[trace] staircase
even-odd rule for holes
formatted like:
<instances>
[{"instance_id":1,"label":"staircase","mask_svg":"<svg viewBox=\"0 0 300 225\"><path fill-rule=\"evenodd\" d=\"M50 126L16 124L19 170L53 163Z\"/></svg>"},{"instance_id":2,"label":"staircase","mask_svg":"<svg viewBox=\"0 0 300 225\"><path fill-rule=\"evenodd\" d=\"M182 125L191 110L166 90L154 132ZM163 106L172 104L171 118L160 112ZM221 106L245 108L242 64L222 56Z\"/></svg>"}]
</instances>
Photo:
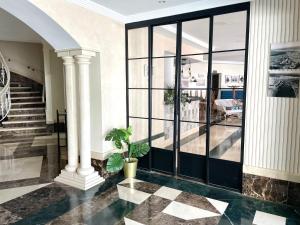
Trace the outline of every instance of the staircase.
<instances>
[{"instance_id":1,"label":"staircase","mask_svg":"<svg viewBox=\"0 0 300 225\"><path fill-rule=\"evenodd\" d=\"M10 88L11 104L11 108L7 116L6 120L2 121L2 126L0 129L0 135L1 139L5 138L14 137L21 137L26 136L28 137L49 135L50 133L46 126L45 105L43 101L41 87L33 81L23 77L16 74L11 74Z\"/></svg>"}]
</instances>

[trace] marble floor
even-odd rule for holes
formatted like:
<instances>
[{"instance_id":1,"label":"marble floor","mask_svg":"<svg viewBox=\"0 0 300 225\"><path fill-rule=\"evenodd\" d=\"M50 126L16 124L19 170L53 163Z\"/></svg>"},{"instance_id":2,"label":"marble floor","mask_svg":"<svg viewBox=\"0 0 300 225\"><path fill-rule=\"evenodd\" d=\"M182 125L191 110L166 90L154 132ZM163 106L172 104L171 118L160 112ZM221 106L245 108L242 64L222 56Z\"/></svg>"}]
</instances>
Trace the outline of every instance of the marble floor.
<instances>
[{"instance_id":1,"label":"marble floor","mask_svg":"<svg viewBox=\"0 0 300 225\"><path fill-rule=\"evenodd\" d=\"M233 161L240 162L241 146L241 141L240 136L241 128L237 127L217 125L212 125L210 131L210 157L223 159ZM180 150L181 152L185 152L194 154L205 155L206 149L206 132L200 136L198 136L181 145Z\"/></svg>"},{"instance_id":2,"label":"marble floor","mask_svg":"<svg viewBox=\"0 0 300 225\"><path fill-rule=\"evenodd\" d=\"M246 197L237 193L181 179L138 170L137 179L124 179L122 175L116 175L109 178L103 183L85 192L57 183L46 184L42 187L0 204L0 224L35 225L41 224L50 225L170 225L243 225L300 225L300 210L291 207Z\"/></svg>"},{"instance_id":3,"label":"marble floor","mask_svg":"<svg viewBox=\"0 0 300 225\"><path fill-rule=\"evenodd\" d=\"M6 138L2 138L0 142L0 204L3 204L11 200L22 196L47 186L51 184L59 172L61 167L65 165L66 161L66 154L64 148L62 150L60 166L58 163L58 158L57 139L56 135L49 135L47 136L25 136ZM62 138L61 142L64 142L64 138ZM0 210L1 212L1 205Z\"/></svg>"}]
</instances>

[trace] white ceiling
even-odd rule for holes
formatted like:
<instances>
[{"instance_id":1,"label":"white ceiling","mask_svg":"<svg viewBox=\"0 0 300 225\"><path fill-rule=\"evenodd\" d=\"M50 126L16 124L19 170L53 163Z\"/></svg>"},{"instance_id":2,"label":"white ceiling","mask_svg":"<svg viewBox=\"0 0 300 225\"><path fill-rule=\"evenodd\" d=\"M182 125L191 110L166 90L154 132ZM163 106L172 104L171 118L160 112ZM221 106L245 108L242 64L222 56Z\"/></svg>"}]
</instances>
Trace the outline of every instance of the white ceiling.
<instances>
[{"instance_id":1,"label":"white ceiling","mask_svg":"<svg viewBox=\"0 0 300 225\"><path fill-rule=\"evenodd\" d=\"M120 22L124 23L128 23L152 19L180 14L197 11L213 8L245 2L253 1L255 0L66 0L68 1L81 6L102 15L110 17ZM158 3L158 1L165 1L165 3Z\"/></svg>"},{"instance_id":2,"label":"white ceiling","mask_svg":"<svg viewBox=\"0 0 300 225\"><path fill-rule=\"evenodd\" d=\"M5 41L29 42L39 43L43 42L40 36L38 35L26 25L15 17L11 15L5 11L0 8L0 40Z\"/></svg>"},{"instance_id":3,"label":"white ceiling","mask_svg":"<svg viewBox=\"0 0 300 225\"><path fill-rule=\"evenodd\" d=\"M116 12L126 16L151 11L177 6L193 2L198 2L202 1L203 3L203 0L91 0L93 1ZM163 3L158 3L160 2L165 2Z\"/></svg>"}]
</instances>

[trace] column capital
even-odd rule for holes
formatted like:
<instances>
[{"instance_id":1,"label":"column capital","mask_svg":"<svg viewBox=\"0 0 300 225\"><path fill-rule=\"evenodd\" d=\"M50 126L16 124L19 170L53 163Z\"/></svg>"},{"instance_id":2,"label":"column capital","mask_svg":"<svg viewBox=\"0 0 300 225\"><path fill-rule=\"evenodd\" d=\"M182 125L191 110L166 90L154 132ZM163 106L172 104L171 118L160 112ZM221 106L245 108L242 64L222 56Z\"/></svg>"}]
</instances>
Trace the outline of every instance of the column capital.
<instances>
[{"instance_id":1,"label":"column capital","mask_svg":"<svg viewBox=\"0 0 300 225\"><path fill-rule=\"evenodd\" d=\"M75 61L73 57L71 56L62 56L64 66L65 65L73 65Z\"/></svg>"},{"instance_id":2,"label":"column capital","mask_svg":"<svg viewBox=\"0 0 300 225\"><path fill-rule=\"evenodd\" d=\"M97 51L96 50L84 49L65 49L67 50L62 50L56 51L56 52L59 58L60 57L71 56L71 57L79 55L92 57L96 56Z\"/></svg>"}]
</instances>

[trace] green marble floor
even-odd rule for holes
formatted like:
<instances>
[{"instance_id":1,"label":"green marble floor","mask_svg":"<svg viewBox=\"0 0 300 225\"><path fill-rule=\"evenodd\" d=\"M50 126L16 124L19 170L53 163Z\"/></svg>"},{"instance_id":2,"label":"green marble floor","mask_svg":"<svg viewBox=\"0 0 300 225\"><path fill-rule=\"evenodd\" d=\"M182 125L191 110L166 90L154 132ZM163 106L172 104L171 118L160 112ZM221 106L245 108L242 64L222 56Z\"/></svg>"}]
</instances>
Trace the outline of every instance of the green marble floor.
<instances>
[{"instance_id":1,"label":"green marble floor","mask_svg":"<svg viewBox=\"0 0 300 225\"><path fill-rule=\"evenodd\" d=\"M149 224L153 225L184 224L192 225L196 224L205 225L250 225L254 224L261 225L300 225L300 209L242 196L241 194L185 180L143 171L139 171L136 180L126 180L120 175L109 178L105 183L97 186L85 192L57 183L53 183L20 197L4 203L0 205L0 224L14 224L35 225L39 224L56 225L144 225Z\"/></svg>"}]
</instances>

